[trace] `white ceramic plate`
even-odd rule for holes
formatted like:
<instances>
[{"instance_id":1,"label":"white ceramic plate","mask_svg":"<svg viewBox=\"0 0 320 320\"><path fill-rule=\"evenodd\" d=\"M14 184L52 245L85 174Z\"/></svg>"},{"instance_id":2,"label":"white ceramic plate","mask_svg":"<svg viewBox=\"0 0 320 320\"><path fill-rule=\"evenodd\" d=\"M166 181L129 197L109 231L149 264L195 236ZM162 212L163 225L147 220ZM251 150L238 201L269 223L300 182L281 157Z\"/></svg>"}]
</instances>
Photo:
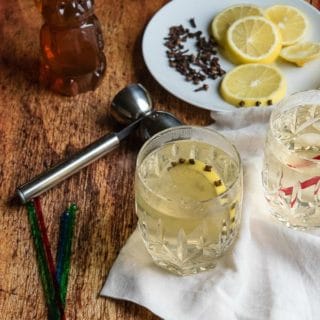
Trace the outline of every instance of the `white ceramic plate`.
<instances>
[{"instance_id":1,"label":"white ceramic plate","mask_svg":"<svg viewBox=\"0 0 320 320\"><path fill-rule=\"evenodd\" d=\"M194 18L197 26L196 30L201 30L206 37L209 37L209 27L213 17L228 6L239 4L239 0L225 0L221 1L211 0L174 0L169 2L156 13L151 20L145 30L142 45L143 56L148 69L156 80L168 91L177 97L193 105L211 110L220 111L231 111L235 108L223 100L219 95L218 90L220 79L214 80L209 79L204 82L209 84L209 91L193 92L198 87L184 80L183 76L168 66L168 61L166 55L166 49L163 38L167 36L169 27L181 24L185 27L191 29L189 22L190 18ZM287 95L299 91L318 88L320 87L320 59L307 63L302 69L286 63L276 62L276 64L283 72L287 80L288 86ZM294 6L299 9L307 16L310 25L305 40L310 40L320 42L320 32L319 28L320 16L320 12L309 4L302 0L281 0L281 4L285 4ZM264 8L277 4L279 4L279 0L252 0L247 2ZM221 66L227 71L233 68L232 64L220 55L221 62Z\"/></svg>"}]
</instances>

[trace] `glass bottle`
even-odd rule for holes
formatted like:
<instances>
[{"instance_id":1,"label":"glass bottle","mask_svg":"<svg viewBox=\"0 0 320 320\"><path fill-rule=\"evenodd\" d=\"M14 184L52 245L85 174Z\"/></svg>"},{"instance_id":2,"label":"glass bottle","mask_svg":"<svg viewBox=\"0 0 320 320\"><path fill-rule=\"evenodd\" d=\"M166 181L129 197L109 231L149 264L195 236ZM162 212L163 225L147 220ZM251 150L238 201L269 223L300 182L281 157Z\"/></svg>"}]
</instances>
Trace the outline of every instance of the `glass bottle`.
<instances>
[{"instance_id":1,"label":"glass bottle","mask_svg":"<svg viewBox=\"0 0 320 320\"><path fill-rule=\"evenodd\" d=\"M42 0L42 15L44 19L44 24L41 29L40 34L41 57L40 80L43 84L55 92L69 96L73 96L96 88L102 79L106 68L106 59L103 52L104 42L100 24L97 18L94 14L94 0Z\"/></svg>"}]
</instances>

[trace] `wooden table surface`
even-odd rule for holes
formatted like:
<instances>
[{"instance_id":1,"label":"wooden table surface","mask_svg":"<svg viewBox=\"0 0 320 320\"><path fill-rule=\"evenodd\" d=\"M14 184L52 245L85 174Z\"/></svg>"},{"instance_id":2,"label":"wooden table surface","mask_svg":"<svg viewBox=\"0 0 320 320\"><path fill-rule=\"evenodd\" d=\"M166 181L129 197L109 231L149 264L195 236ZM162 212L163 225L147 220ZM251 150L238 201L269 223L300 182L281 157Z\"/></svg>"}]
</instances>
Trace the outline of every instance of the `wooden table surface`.
<instances>
[{"instance_id":1,"label":"wooden table surface","mask_svg":"<svg viewBox=\"0 0 320 320\"><path fill-rule=\"evenodd\" d=\"M16 187L106 133L115 129L109 114L111 100L118 91L129 83L140 82L145 85L152 95L156 108L171 112L187 124L205 125L210 123L209 112L191 106L175 98L162 89L151 76L144 65L141 53L141 37L146 24L154 13L168 1L162 0L143 1L139 0L96 0L96 13L101 21L106 44L105 49L108 64L106 75L101 85L96 91L69 98L56 95L40 87L38 83L39 29L42 23L40 15L31 0L0 0L0 144L1 148L0 159L0 299L1 320L17 320L46 319L46 311L37 269L34 249L31 237L25 207L9 205L8 200L14 193ZM98 297L99 293L109 271L119 251L136 226L136 219L134 211L133 182L135 162L138 146L134 138L130 138L116 150L42 196L42 203L53 251L56 250L59 215L70 202L76 202L80 208L76 226L66 312L67 319L127 319L159 319L149 311L132 303ZM312 3L320 8L320 1L316 0Z\"/></svg>"}]
</instances>

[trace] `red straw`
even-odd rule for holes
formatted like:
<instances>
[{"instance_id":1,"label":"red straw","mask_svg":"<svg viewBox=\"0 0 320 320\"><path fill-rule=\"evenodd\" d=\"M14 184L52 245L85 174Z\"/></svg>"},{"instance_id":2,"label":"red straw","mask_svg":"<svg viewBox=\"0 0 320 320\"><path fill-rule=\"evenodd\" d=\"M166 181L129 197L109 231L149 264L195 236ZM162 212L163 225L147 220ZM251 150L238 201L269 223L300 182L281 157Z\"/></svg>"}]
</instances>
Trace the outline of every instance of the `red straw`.
<instances>
[{"instance_id":1,"label":"red straw","mask_svg":"<svg viewBox=\"0 0 320 320\"><path fill-rule=\"evenodd\" d=\"M309 187L313 185L316 185L320 180L320 176L316 176L302 182L300 182L300 185L301 189L304 189ZM284 192L285 195L291 195L293 191L293 187L291 186L292 187L282 188L281 187L280 191Z\"/></svg>"},{"instance_id":2,"label":"red straw","mask_svg":"<svg viewBox=\"0 0 320 320\"><path fill-rule=\"evenodd\" d=\"M305 189L309 187L317 184L320 180L320 176L316 176L302 182L300 182L300 185L301 189ZM282 188L280 190L282 193L283 191L286 196L291 195L293 191L293 187L291 186L292 187ZM312 158L314 160L320 160L320 155L319 155ZM319 191L319 187L315 190L315 194ZM297 197L294 198L292 206L296 200Z\"/></svg>"},{"instance_id":3,"label":"red straw","mask_svg":"<svg viewBox=\"0 0 320 320\"><path fill-rule=\"evenodd\" d=\"M34 200L36 211L37 218L39 223L39 226L46 254L49 269L52 279L55 290L55 299L61 315L61 320L65 320L66 318L65 317L63 305L61 299L60 289L57 280L56 276L56 272L52 256L50 243L48 237L46 226L45 226L43 214L39 197L36 197Z\"/></svg>"}]
</instances>

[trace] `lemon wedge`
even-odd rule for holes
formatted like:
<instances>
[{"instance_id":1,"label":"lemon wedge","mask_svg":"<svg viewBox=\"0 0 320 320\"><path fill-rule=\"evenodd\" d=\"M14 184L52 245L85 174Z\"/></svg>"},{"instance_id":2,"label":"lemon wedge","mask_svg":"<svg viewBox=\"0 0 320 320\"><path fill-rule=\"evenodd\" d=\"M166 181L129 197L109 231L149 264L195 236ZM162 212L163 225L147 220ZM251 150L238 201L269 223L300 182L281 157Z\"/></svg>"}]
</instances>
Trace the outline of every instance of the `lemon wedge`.
<instances>
[{"instance_id":1,"label":"lemon wedge","mask_svg":"<svg viewBox=\"0 0 320 320\"><path fill-rule=\"evenodd\" d=\"M306 18L303 13L296 8L291 6L283 5L276 5L269 8L265 11L266 16L275 24L276 24L279 29L282 36L282 45L284 46L291 45L301 40L305 34L307 27L308 22Z\"/></svg>"},{"instance_id":2,"label":"lemon wedge","mask_svg":"<svg viewBox=\"0 0 320 320\"><path fill-rule=\"evenodd\" d=\"M217 42L221 45L223 45L226 35L228 28L237 20L244 17L251 16L263 16L263 10L257 6L249 4L241 4L239 5L234 5L227 8L221 12L216 16L214 18L211 24L211 30L214 37Z\"/></svg>"},{"instance_id":3,"label":"lemon wedge","mask_svg":"<svg viewBox=\"0 0 320 320\"><path fill-rule=\"evenodd\" d=\"M236 67L226 74L222 81L220 88L220 92L224 100L233 105L238 106L251 106L270 105L278 102L286 95L286 82L284 77L278 68L270 65L260 64L245 64Z\"/></svg>"},{"instance_id":4,"label":"lemon wedge","mask_svg":"<svg viewBox=\"0 0 320 320\"><path fill-rule=\"evenodd\" d=\"M308 42L303 42L305 43L300 43L290 46L283 48L280 53L280 57L290 62L294 63L298 66L302 66L306 63L310 61L320 57L320 43Z\"/></svg>"},{"instance_id":5,"label":"lemon wedge","mask_svg":"<svg viewBox=\"0 0 320 320\"><path fill-rule=\"evenodd\" d=\"M276 26L271 22L265 18L261 17L247 17L238 20L231 25L227 32L227 37L226 48L230 57L233 62L238 64L245 63L272 63L278 56L281 49L281 36Z\"/></svg>"}]
</instances>

